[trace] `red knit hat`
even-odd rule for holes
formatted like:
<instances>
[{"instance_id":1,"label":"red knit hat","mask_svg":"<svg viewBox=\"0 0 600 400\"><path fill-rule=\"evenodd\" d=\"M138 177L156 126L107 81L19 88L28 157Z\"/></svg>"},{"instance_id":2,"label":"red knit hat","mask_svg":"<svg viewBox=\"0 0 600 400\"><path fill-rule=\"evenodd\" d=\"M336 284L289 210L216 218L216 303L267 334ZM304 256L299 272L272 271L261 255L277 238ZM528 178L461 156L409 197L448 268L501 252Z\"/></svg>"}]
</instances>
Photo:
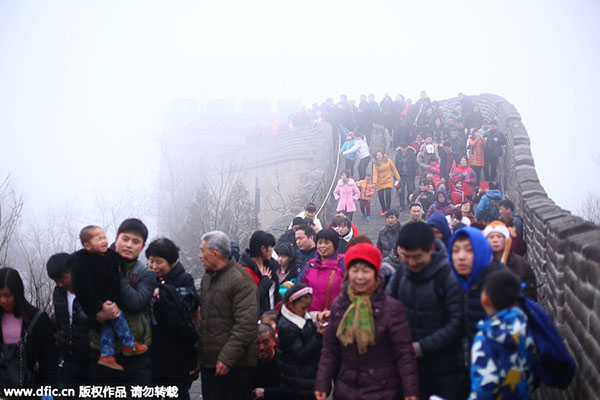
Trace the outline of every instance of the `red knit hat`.
<instances>
[{"instance_id":1,"label":"red knit hat","mask_svg":"<svg viewBox=\"0 0 600 400\"><path fill-rule=\"evenodd\" d=\"M375 268L378 276L380 272L380 268L382 261L382 255L380 251L373 245L369 243L359 243L350 247L345 254L345 263L348 269L354 261L359 260L365 261Z\"/></svg>"}]
</instances>

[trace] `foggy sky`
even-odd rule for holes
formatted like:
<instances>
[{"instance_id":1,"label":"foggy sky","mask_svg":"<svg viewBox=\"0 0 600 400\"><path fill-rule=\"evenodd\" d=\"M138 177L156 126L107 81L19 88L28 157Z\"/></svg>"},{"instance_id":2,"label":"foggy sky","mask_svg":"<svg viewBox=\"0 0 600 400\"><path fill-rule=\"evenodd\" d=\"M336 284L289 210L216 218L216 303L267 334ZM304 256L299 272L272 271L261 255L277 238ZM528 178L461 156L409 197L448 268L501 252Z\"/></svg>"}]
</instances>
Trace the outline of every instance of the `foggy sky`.
<instances>
[{"instance_id":1,"label":"foggy sky","mask_svg":"<svg viewBox=\"0 0 600 400\"><path fill-rule=\"evenodd\" d=\"M158 139L164 112L176 98L211 99L217 98L250 99L300 99L307 105L344 94L357 100L360 94L374 93L379 100L387 91L416 99L423 88L432 99L454 98L460 90L468 94L493 93L503 96L516 106L530 135L537 172L546 191L561 206L572 210L588 188L597 192L600 167L593 162L593 155L599 153L600 136L594 131L596 106L592 97L600 91L598 42L600 38L600 1L439 1L435 2L353 1L234 1L212 2L147 1L93 2L84 0L43 2L9 0L0 2L0 173L10 172L31 206L39 209L69 200L85 205L93 202L95 192L110 193L137 187L156 188L159 160Z\"/></svg>"}]
</instances>

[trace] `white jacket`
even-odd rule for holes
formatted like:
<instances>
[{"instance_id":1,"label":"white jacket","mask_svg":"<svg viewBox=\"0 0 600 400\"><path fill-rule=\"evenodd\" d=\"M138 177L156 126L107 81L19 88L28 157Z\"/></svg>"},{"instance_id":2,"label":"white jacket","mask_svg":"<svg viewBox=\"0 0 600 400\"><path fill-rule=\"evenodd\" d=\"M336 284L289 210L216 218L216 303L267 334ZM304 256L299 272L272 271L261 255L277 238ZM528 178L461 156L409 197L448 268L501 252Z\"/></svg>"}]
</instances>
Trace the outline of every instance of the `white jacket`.
<instances>
[{"instance_id":1,"label":"white jacket","mask_svg":"<svg viewBox=\"0 0 600 400\"><path fill-rule=\"evenodd\" d=\"M370 153L368 145L366 141L367 140L360 139L356 139L353 147L343 152L344 156L345 155L356 152L357 154L358 159L362 159L366 157L370 156Z\"/></svg>"}]
</instances>

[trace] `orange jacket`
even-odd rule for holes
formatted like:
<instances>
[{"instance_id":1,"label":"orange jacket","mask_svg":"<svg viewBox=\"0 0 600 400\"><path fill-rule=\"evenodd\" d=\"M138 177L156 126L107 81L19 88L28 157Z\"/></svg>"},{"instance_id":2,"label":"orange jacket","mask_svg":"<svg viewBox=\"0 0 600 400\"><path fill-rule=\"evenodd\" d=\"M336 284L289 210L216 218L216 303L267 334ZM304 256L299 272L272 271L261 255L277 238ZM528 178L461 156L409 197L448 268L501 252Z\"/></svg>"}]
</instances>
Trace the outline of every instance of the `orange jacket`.
<instances>
[{"instance_id":1,"label":"orange jacket","mask_svg":"<svg viewBox=\"0 0 600 400\"><path fill-rule=\"evenodd\" d=\"M375 193L375 184L371 183L367 183L367 181L366 180L362 180L357 182L357 185L360 191L360 194L359 199L362 200L370 200Z\"/></svg>"}]
</instances>

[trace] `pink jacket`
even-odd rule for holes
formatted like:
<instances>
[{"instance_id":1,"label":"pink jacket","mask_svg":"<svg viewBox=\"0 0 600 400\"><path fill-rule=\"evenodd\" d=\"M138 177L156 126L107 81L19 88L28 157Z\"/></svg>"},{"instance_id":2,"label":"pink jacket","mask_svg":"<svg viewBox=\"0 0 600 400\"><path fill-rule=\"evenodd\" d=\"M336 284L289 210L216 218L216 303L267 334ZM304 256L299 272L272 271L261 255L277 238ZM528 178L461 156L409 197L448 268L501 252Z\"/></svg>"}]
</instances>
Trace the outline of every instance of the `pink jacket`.
<instances>
[{"instance_id":1,"label":"pink jacket","mask_svg":"<svg viewBox=\"0 0 600 400\"><path fill-rule=\"evenodd\" d=\"M356 210L355 201L359 198L360 192L357 187L353 179L349 179L345 185L340 179L333 193L335 199L338 200L337 211L344 211L353 212Z\"/></svg>"},{"instance_id":2,"label":"pink jacket","mask_svg":"<svg viewBox=\"0 0 600 400\"><path fill-rule=\"evenodd\" d=\"M320 256L318 255L307 263L306 268L299 280L300 282L305 284L313 289L313 300L309 311L322 311L325 309L327 292L333 271L333 276L328 305L330 310L334 300L340 293L341 288L345 271L345 267L344 254L335 253L325 264L322 264Z\"/></svg>"}]
</instances>

